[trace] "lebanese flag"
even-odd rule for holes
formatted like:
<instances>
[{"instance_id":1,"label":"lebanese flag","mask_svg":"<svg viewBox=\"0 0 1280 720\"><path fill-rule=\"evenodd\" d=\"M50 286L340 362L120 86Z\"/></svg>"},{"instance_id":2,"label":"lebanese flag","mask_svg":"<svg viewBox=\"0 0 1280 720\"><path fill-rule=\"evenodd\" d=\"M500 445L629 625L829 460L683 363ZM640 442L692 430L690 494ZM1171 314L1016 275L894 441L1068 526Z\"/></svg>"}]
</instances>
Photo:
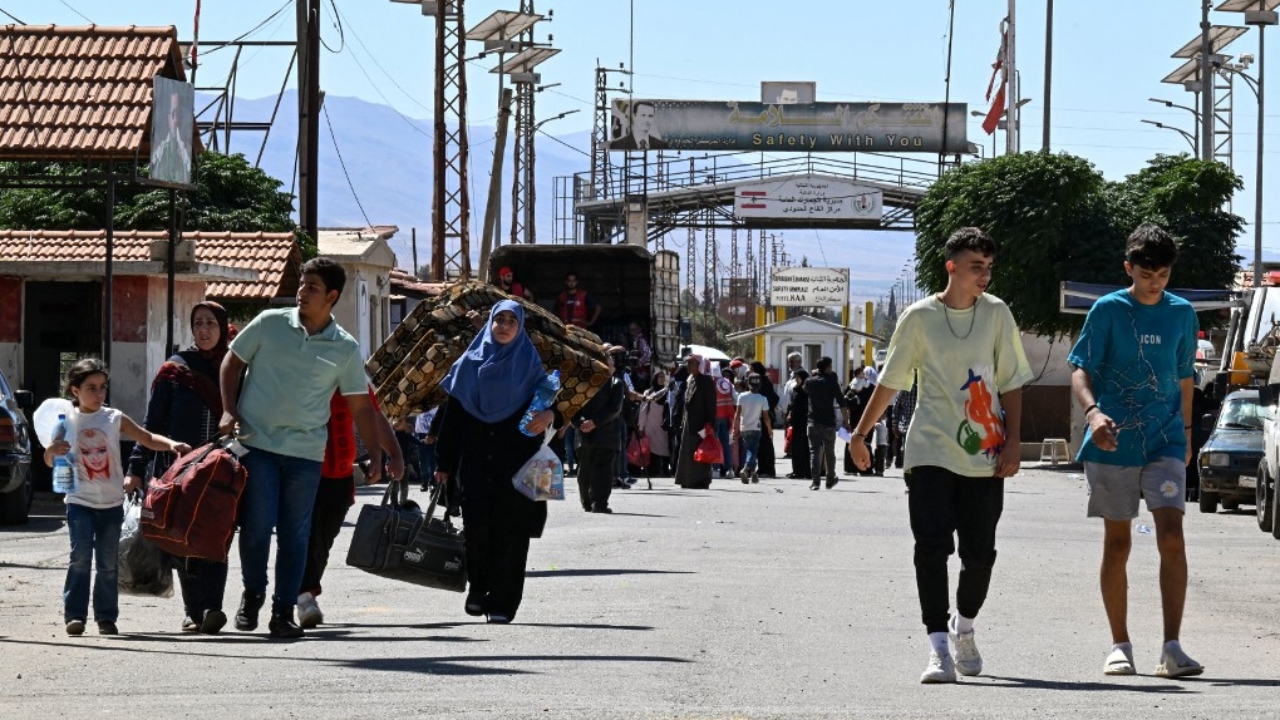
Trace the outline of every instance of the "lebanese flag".
<instances>
[{"instance_id":1,"label":"lebanese flag","mask_svg":"<svg viewBox=\"0 0 1280 720\"><path fill-rule=\"evenodd\" d=\"M997 75L1000 75L1000 83L989 111L982 124L983 130L989 135L993 134L998 127L998 123L1005 111L1006 101L1006 90L1008 82L1007 73L1005 69L1005 60L1007 52L1007 18L1002 24L1002 40L997 59L993 65L993 72L987 89L986 100L991 101Z\"/></svg>"}]
</instances>

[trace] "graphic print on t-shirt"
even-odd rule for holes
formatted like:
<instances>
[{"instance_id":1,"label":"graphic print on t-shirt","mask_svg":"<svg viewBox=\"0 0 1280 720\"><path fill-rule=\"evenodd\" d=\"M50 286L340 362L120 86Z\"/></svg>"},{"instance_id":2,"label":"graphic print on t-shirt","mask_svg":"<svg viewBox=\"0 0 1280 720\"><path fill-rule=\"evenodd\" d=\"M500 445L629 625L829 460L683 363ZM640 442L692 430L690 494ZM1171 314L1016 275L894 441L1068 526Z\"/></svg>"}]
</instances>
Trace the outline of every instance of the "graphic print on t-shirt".
<instances>
[{"instance_id":1,"label":"graphic print on t-shirt","mask_svg":"<svg viewBox=\"0 0 1280 720\"><path fill-rule=\"evenodd\" d=\"M107 434L101 428L89 427L80 430L77 435L75 451L75 469L78 479L85 482L101 482L110 481L113 476L112 468L119 465L119 450L111 443Z\"/></svg>"},{"instance_id":2,"label":"graphic print on t-shirt","mask_svg":"<svg viewBox=\"0 0 1280 720\"><path fill-rule=\"evenodd\" d=\"M991 367L968 368L967 374L968 378L959 389L968 394L964 404L965 415L957 429L956 440L965 452L971 456L980 454L988 458L998 456L1004 447L1005 435L1003 420L996 412L991 391L988 386L985 378L991 376L994 371Z\"/></svg>"}]
</instances>

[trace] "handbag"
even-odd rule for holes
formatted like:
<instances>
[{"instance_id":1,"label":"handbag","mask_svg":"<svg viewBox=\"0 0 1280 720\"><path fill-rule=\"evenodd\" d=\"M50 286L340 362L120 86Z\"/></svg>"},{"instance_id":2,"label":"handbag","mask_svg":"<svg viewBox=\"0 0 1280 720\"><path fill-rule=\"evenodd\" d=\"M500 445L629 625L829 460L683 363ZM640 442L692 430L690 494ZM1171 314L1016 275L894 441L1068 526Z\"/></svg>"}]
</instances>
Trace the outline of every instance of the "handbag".
<instances>
[{"instance_id":1,"label":"handbag","mask_svg":"<svg viewBox=\"0 0 1280 720\"><path fill-rule=\"evenodd\" d=\"M627 459L628 463L642 469L647 468L651 461L650 443L648 438L637 434L633 434L630 439L627 446Z\"/></svg>"},{"instance_id":2,"label":"handbag","mask_svg":"<svg viewBox=\"0 0 1280 720\"><path fill-rule=\"evenodd\" d=\"M464 533L452 524L447 509L441 519L434 518L434 511L444 495L447 483L437 484L430 497L430 502L425 513L414 503L407 500L408 485L402 481L389 482L380 504L362 506L347 557L347 564L379 576L423 586L459 592L466 590L466 553Z\"/></svg>"},{"instance_id":3,"label":"handbag","mask_svg":"<svg viewBox=\"0 0 1280 720\"><path fill-rule=\"evenodd\" d=\"M225 563L234 534L240 501L247 483L247 471L233 450L235 440L228 436L221 436L177 459L160 478L149 484L141 510L141 533L163 551L179 557L198 558Z\"/></svg>"},{"instance_id":4,"label":"handbag","mask_svg":"<svg viewBox=\"0 0 1280 720\"><path fill-rule=\"evenodd\" d=\"M549 444L544 443L536 454L526 461L512 478L513 487L528 499L536 501L561 500L565 499L563 465L560 459L551 449ZM550 438L553 433L549 430L546 437Z\"/></svg>"},{"instance_id":5,"label":"handbag","mask_svg":"<svg viewBox=\"0 0 1280 720\"><path fill-rule=\"evenodd\" d=\"M712 425L707 424L704 430L704 437L695 450L693 458L695 462L714 465L724 463L723 447L715 435Z\"/></svg>"},{"instance_id":6,"label":"handbag","mask_svg":"<svg viewBox=\"0 0 1280 720\"><path fill-rule=\"evenodd\" d=\"M784 454L788 455L791 453L791 449L794 427L787 427L785 432L784 447Z\"/></svg>"}]
</instances>

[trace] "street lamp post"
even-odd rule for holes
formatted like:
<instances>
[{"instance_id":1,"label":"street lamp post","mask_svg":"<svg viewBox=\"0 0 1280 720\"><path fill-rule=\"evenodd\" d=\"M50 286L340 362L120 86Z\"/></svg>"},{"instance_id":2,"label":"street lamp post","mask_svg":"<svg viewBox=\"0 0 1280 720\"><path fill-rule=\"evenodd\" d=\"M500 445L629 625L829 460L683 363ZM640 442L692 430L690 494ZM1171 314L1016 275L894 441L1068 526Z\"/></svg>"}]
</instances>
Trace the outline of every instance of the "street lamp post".
<instances>
[{"instance_id":1,"label":"street lamp post","mask_svg":"<svg viewBox=\"0 0 1280 720\"><path fill-rule=\"evenodd\" d=\"M1150 124L1162 129L1172 130L1182 135L1188 142L1194 153L1197 147L1196 141L1191 134L1177 127L1146 119L1142 119L1142 123Z\"/></svg>"},{"instance_id":2,"label":"street lamp post","mask_svg":"<svg viewBox=\"0 0 1280 720\"><path fill-rule=\"evenodd\" d=\"M1176 104L1171 101L1155 98L1149 98L1149 101L1164 105L1165 107L1181 109L1190 112L1194 119L1193 125L1194 129L1193 134L1193 152L1196 157L1199 157L1200 129L1200 116L1198 111L1194 108L1188 106Z\"/></svg>"},{"instance_id":3,"label":"street lamp post","mask_svg":"<svg viewBox=\"0 0 1280 720\"><path fill-rule=\"evenodd\" d=\"M1245 80L1248 87L1254 94L1258 104L1258 124L1256 154L1257 153L1255 187L1255 231L1253 273L1253 287L1259 287L1262 275L1262 230L1264 154L1264 135L1265 125L1263 73L1261 62L1259 62L1259 77L1255 79L1243 71L1247 65L1238 64L1221 66L1220 70ZM1262 31L1260 26L1260 56Z\"/></svg>"}]
</instances>

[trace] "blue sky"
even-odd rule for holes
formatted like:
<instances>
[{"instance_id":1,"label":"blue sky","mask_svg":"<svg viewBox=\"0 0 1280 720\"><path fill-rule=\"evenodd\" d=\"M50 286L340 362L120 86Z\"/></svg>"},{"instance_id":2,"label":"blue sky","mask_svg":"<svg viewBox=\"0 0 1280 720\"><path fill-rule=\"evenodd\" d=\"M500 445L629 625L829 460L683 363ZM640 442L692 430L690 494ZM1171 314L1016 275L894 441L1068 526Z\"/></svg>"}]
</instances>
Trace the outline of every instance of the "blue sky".
<instances>
[{"instance_id":1,"label":"blue sky","mask_svg":"<svg viewBox=\"0 0 1280 720\"><path fill-rule=\"evenodd\" d=\"M888 3L863 0L795 0L787 4L757 0L645 0L634 3L634 90L641 96L692 99L757 99L759 80L816 80L820 100L939 101L943 98L948 25L948 0ZM1191 130L1190 114L1148 102L1150 96L1190 105L1192 95L1159 81L1181 63L1169 56L1198 32L1198 0L1071 0L1056 2L1052 148L1087 157L1111 180L1138 170L1152 155L1188 150L1181 135L1140 123L1147 118ZM433 22L414 7L383 0L332 0L341 15L345 45L334 22L333 4L326 0L323 10L325 40L335 51L321 57L325 92L389 104L408 117L429 116ZM543 83L562 83L538 96L539 118L574 109L580 112L545 126L554 135L589 130L596 60L612 68L628 61L630 0L555 0L538 2L538 11L554 10L554 19L539 26L538 41L551 34L562 53L541 66ZM0 0L0 8L27 23L175 24L182 39L190 38L195 0ZM957 0L951 99L980 110L1008 0ZM1043 116L1045 0L1018 2L1018 64L1024 96L1023 150L1039 149ZM202 39L229 39L247 31L280 7L289 6L252 38L289 40L293 32L293 0L205 0L200 25ZM1253 96L1241 88L1236 100L1235 167L1247 183L1233 209L1252 222L1257 109ZM287 49L247 49L241 63L237 92L244 97L270 96L278 90L289 58ZM817 263L858 267L861 232L833 239L788 238L793 254L806 253ZM494 58L473 61L468 72L470 121L488 125L496 115L496 81L487 71ZM1280 146L1280 118L1268 113L1266 166L1273 183ZM496 9L516 9L515 1L467 0L467 26L472 26ZM230 51L209 55L200 69L199 84L221 83ZM911 257L911 236L896 233L887 253L882 262L899 267ZM1280 254L1280 216L1264 224L1268 255ZM1233 55L1258 52L1255 29L1225 51ZM991 147L976 118L969 125L970 140ZM1239 14L1213 13L1215 24L1242 24ZM1243 254L1252 257L1252 224L1241 239Z\"/></svg>"}]
</instances>

